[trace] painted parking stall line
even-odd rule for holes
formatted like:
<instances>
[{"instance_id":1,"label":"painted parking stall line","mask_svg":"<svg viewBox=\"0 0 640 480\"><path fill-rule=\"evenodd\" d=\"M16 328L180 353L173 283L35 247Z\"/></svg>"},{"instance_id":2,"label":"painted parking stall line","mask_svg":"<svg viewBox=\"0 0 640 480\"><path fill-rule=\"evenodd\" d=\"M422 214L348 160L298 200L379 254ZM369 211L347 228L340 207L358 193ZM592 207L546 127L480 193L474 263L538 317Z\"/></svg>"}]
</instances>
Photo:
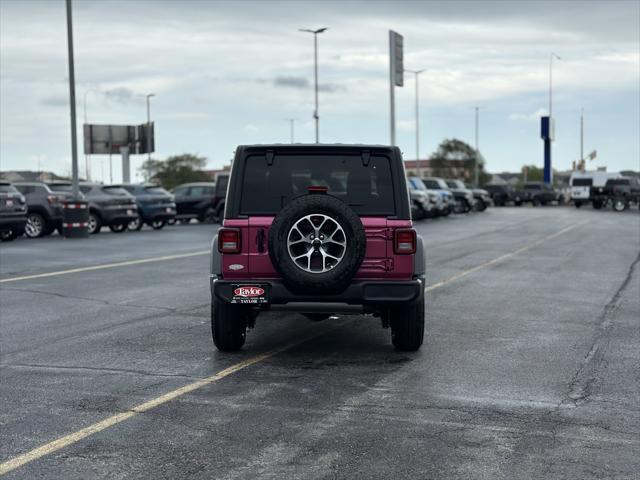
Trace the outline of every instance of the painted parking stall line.
<instances>
[{"instance_id":1,"label":"painted parking stall line","mask_svg":"<svg viewBox=\"0 0 640 480\"><path fill-rule=\"evenodd\" d=\"M0 476L8 473L22 466L69 446L77 443L85 438L104 430L200 388L218 381L239 371L268 359L276 355L341 327L343 324L300 339L264 353L256 355L229 367L213 375L188 384L138 405L124 412L119 413L72 433L59 438L0 464ZM460 273L440 282L431 285L425 288L426 292L433 291L468 275L511 258L588 223L587 221L571 225L555 233L538 240L518 249ZM123 262L119 263L74 270L81 271L104 268L110 268L132 264L131 262ZM147 259L133 262L143 263L171 258L165 257L157 257L153 259ZM210 253L206 252L194 252L182 256L194 256ZM49 276L65 273L52 272ZM64 271L69 274L75 271Z\"/></svg>"}]
</instances>

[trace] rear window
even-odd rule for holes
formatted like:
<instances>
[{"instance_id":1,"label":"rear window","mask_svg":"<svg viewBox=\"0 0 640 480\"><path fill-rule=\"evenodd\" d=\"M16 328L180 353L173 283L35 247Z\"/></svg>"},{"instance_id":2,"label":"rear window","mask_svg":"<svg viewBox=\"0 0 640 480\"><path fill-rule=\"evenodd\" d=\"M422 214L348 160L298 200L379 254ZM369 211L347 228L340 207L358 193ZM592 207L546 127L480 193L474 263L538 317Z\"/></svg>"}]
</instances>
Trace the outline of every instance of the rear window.
<instances>
[{"instance_id":1,"label":"rear window","mask_svg":"<svg viewBox=\"0 0 640 480\"><path fill-rule=\"evenodd\" d=\"M593 179L589 178L577 178L573 179L572 184L574 186L592 186L593 184Z\"/></svg>"},{"instance_id":2,"label":"rear window","mask_svg":"<svg viewBox=\"0 0 640 480\"><path fill-rule=\"evenodd\" d=\"M161 187L153 186L155 187L145 187L145 191L149 193L156 194L171 195L168 191Z\"/></svg>"},{"instance_id":3,"label":"rear window","mask_svg":"<svg viewBox=\"0 0 640 480\"><path fill-rule=\"evenodd\" d=\"M424 184L425 184L427 188L432 189L442 189L442 187L437 180L424 180Z\"/></svg>"},{"instance_id":4,"label":"rear window","mask_svg":"<svg viewBox=\"0 0 640 480\"><path fill-rule=\"evenodd\" d=\"M384 216L393 215L395 211L390 163L388 157L372 156L369 161L369 165L365 166L360 155L286 155L282 154L275 157L272 164L268 166L264 156L251 156L246 159L245 170L241 194L240 213L246 215L275 215L291 199L307 194L309 186L326 186L329 194L345 202L359 215Z\"/></svg>"},{"instance_id":5,"label":"rear window","mask_svg":"<svg viewBox=\"0 0 640 480\"><path fill-rule=\"evenodd\" d=\"M0 184L0 193L18 193L17 189L14 186L5 184L4 185Z\"/></svg>"},{"instance_id":6,"label":"rear window","mask_svg":"<svg viewBox=\"0 0 640 480\"><path fill-rule=\"evenodd\" d=\"M102 188L103 192L110 195L119 196L126 196L129 194L128 193L124 188L120 187L111 187L107 186Z\"/></svg>"},{"instance_id":7,"label":"rear window","mask_svg":"<svg viewBox=\"0 0 640 480\"><path fill-rule=\"evenodd\" d=\"M417 178L412 178L408 181L410 181L412 187L417 190L425 190L427 189L425 185L421 179Z\"/></svg>"},{"instance_id":8,"label":"rear window","mask_svg":"<svg viewBox=\"0 0 640 480\"><path fill-rule=\"evenodd\" d=\"M72 185L70 184L48 184L49 188L53 191L60 192L72 192Z\"/></svg>"},{"instance_id":9,"label":"rear window","mask_svg":"<svg viewBox=\"0 0 640 480\"><path fill-rule=\"evenodd\" d=\"M610 179L606 181L606 186L625 186L630 185L630 183L629 179Z\"/></svg>"}]
</instances>

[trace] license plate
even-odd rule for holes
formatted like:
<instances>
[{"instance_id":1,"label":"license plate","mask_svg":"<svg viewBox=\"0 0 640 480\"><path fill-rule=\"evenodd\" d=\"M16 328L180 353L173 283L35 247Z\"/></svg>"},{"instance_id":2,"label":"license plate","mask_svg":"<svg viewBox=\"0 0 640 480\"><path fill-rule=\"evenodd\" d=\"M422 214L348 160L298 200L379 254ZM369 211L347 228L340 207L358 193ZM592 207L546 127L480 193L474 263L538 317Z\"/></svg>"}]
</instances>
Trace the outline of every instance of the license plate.
<instances>
[{"instance_id":1,"label":"license plate","mask_svg":"<svg viewBox=\"0 0 640 480\"><path fill-rule=\"evenodd\" d=\"M133 215L134 213L134 211L130 209L129 208L126 212L127 215Z\"/></svg>"},{"instance_id":2,"label":"license plate","mask_svg":"<svg viewBox=\"0 0 640 480\"><path fill-rule=\"evenodd\" d=\"M166 210L167 213L172 213L173 209L169 207L167 207Z\"/></svg>"},{"instance_id":3,"label":"license plate","mask_svg":"<svg viewBox=\"0 0 640 480\"><path fill-rule=\"evenodd\" d=\"M9 206L13 206L14 204L13 200L6 200L6 205Z\"/></svg>"},{"instance_id":4,"label":"license plate","mask_svg":"<svg viewBox=\"0 0 640 480\"><path fill-rule=\"evenodd\" d=\"M269 284L232 284L231 286L232 292L231 303L238 304L264 304L269 303Z\"/></svg>"}]
</instances>

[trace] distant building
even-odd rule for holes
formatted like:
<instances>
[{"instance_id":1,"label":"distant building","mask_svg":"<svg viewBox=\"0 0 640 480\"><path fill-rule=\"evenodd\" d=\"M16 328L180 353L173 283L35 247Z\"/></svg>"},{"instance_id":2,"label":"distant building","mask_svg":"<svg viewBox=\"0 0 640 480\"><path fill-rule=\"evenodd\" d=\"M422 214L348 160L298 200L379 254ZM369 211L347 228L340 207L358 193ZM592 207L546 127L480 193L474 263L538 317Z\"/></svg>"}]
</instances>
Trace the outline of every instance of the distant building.
<instances>
[{"instance_id":1,"label":"distant building","mask_svg":"<svg viewBox=\"0 0 640 480\"><path fill-rule=\"evenodd\" d=\"M14 182L32 182L37 181L48 182L56 180L67 180L67 178L59 176L53 172L41 171L43 172L27 171L5 171L0 173L0 178L7 181Z\"/></svg>"},{"instance_id":2,"label":"distant building","mask_svg":"<svg viewBox=\"0 0 640 480\"><path fill-rule=\"evenodd\" d=\"M210 180L215 180L217 175L220 173L229 173L230 169L230 165L226 165L221 169L216 169L204 170L202 171L212 179Z\"/></svg>"}]
</instances>

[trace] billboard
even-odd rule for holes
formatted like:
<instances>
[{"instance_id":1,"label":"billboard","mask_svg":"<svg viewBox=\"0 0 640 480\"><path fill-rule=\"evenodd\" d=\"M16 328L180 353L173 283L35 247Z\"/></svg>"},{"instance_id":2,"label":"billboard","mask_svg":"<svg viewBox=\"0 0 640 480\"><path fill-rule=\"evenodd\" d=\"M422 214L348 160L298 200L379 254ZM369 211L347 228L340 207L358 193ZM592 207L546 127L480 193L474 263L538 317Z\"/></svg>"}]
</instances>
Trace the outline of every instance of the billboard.
<instances>
[{"instance_id":1,"label":"billboard","mask_svg":"<svg viewBox=\"0 0 640 480\"><path fill-rule=\"evenodd\" d=\"M390 41L391 71L392 81L393 85L401 87L403 86L404 71L403 60L403 36L391 30L389 31Z\"/></svg>"},{"instance_id":2,"label":"billboard","mask_svg":"<svg viewBox=\"0 0 640 480\"><path fill-rule=\"evenodd\" d=\"M141 154L153 152L155 147L154 134L154 123L149 124L135 125L104 125L84 124L83 128L84 132L84 154L120 154L120 148L128 145L130 154Z\"/></svg>"}]
</instances>

